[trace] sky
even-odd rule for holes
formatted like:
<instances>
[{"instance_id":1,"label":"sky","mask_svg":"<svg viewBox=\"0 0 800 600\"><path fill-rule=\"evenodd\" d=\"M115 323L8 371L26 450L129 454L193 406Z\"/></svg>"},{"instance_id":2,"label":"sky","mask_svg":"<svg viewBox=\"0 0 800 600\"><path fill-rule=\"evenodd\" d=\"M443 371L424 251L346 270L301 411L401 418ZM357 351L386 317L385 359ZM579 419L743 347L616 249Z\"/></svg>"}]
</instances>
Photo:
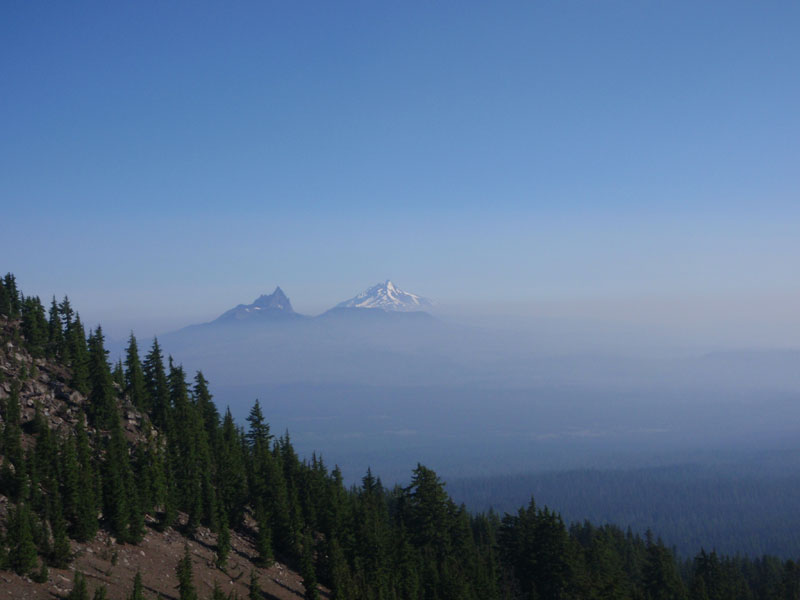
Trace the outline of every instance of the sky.
<instances>
[{"instance_id":1,"label":"sky","mask_svg":"<svg viewBox=\"0 0 800 600\"><path fill-rule=\"evenodd\" d=\"M617 319L693 328L716 319L720 328L742 327L735 343L790 344L800 335L800 110L800 4L796 2L319 2L194 2L3 2L0 10L0 270L15 272L24 291L44 296L69 294L89 325L99 321L115 336L132 328L147 335L208 319L281 285L301 312L315 314L385 278L456 313Z\"/></svg>"}]
</instances>

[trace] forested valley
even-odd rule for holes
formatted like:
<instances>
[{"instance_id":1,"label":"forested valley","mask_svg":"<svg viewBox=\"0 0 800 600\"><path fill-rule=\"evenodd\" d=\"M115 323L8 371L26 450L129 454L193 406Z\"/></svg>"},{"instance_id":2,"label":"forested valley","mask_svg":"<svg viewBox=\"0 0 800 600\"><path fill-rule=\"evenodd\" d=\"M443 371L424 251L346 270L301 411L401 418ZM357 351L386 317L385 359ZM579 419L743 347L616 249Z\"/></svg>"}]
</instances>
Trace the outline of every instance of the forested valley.
<instances>
[{"instance_id":1,"label":"forested valley","mask_svg":"<svg viewBox=\"0 0 800 600\"><path fill-rule=\"evenodd\" d=\"M188 374L154 341L142 359L135 336L131 335L125 359L110 365L101 327L88 331L67 298L52 301L48 310L38 297L24 296L10 273L0 283L0 409L2 413L0 483L0 568L35 584L49 581L49 569L67 569L81 548L100 535L110 536L116 546L137 546L151 532L177 531L186 540L195 540L200 530L213 532L207 543L214 551L214 565L193 565L188 553L173 565L179 585L167 595L182 600L236 597L217 588L207 594L192 582L200 569L224 569L232 558L231 535L250 537L256 551L255 564L284 563L301 573L305 598L366 599L691 599L800 599L800 563L767 555L755 559L722 554L698 546L691 558L682 559L653 532L642 535L609 524L565 523L556 507L543 507L533 498L510 513L471 512L451 499L442 480L430 469L418 464L407 486L387 485L367 468L359 486L345 487L339 469L326 464L321 455L299 458L287 432L275 435L256 400L245 425L235 422L229 411L220 413L202 373ZM124 583L125 595L88 580L88 574L75 570L68 598L156 598L141 586L140 576ZM253 576L248 591L250 598L268 598Z\"/></svg>"}]
</instances>

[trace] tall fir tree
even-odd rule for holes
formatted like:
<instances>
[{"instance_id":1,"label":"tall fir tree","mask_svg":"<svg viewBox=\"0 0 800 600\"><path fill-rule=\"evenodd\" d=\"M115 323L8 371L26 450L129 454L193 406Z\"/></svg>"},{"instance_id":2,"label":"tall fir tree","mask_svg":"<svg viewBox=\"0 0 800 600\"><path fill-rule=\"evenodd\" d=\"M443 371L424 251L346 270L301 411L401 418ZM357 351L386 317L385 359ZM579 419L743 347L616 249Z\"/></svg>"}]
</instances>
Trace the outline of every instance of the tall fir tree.
<instances>
[{"instance_id":1,"label":"tall fir tree","mask_svg":"<svg viewBox=\"0 0 800 600\"><path fill-rule=\"evenodd\" d=\"M169 435L170 431L170 396L169 383L165 369L163 355L157 339L155 337L152 347L146 356L143 365L143 372L145 383L146 394L149 402L152 422L160 431Z\"/></svg>"},{"instance_id":2,"label":"tall fir tree","mask_svg":"<svg viewBox=\"0 0 800 600\"><path fill-rule=\"evenodd\" d=\"M88 368L90 387L89 400L87 414L90 423L95 427L105 429L110 429L118 417L116 406L116 395L114 389L112 376L107 359L107 352L104 346L104 337L100 326L96 331L90 335L88 345Z\"/></svg>"},{"instance_id":3,"label":"tall fir tree","mask_svg":"<svg viewBox=\"0 0 800 600\"><path fill-rule=\"evenodd\" d=\"M197 594L193 580L193 571L191 553L187 543L184 547L184 555L177 565L176 572L178 580L179 600L198 600Z\"/></svg>"},{"instance_id":4,"label":"tall fir tree","mask_svg":"<svg viewBox=\"0 0 800 600\"><path fill-rule=\"evenodd\" d=\"M129 401L140 410L147 411L151 410L151 404L148 396L143 369L140 359L137 341L133 333L131 332L126 352L125 363L124 388Z\"/></svg>"}]
</instances>

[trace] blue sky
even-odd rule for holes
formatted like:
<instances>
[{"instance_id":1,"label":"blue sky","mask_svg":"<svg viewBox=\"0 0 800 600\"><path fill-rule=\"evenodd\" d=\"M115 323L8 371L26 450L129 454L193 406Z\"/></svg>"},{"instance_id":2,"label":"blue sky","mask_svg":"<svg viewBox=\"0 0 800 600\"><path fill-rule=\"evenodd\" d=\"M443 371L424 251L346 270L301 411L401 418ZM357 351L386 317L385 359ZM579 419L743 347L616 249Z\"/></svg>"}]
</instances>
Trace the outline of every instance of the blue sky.
<instances>
[{"instance_id":1,"label":"blue sky","mask_svg":"<svg viewBox=\"0 0 800 600\"><path fill-rule=\"evenodd\" d=\"M0 193L2 228L0 269L15 271L25 290L42 295L69 293L83 312L121 331L131 326L149 333L213 315L281 284L299 309L315 313L388 276L404 288L475 311L531 310L543 303L682 299L710 306L732 297L751 298L737 314L763 312L762 295L789 314L800 298L800 110L800 5L796 2L630 2L245 3L4 3L0 10Z\"/></svg>"}]
</instances>

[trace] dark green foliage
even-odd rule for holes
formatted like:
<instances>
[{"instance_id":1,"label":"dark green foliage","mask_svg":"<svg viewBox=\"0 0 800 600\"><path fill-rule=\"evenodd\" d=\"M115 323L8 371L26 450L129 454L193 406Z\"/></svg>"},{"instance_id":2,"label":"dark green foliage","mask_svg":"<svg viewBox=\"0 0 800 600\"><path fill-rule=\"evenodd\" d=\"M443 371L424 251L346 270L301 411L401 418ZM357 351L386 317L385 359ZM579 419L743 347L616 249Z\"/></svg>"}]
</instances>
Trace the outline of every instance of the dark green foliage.
<instances>
[{"instance_id":1,"label":"dark green foliage","mask_svg":"<svg viewBox=\"0 0 800 600\"><path fill-rule=\"evenodd\" d=\"M154 425L165 433L169 433L170 409L170 399L169 384L164 366L163 356L157 339L154 339L152 347L143 364L143 371L147 401L150 406L152 420Z\"/></svg>"},{"instance_id":2,"label":"dark green foliage","mask_svg":"<svg viewBox=\"0 0 800 600\"><path fill-rule=\"evenodd\" d=\"M29 352L35 357L41 357L45 355L47 349L49 324L45 315L45 310L39 298L37 297L22 298L21 307L21 331L25 341L25 345Z\"/></svg>"},{"instance_id":3,"label":"dark green foliage","mask_svg":"<svg viewBox=\"0 0 800 600\"><path fill-rule=\"evenodd\" d=\"M262 566L268 566L273 557L273 553L270 524L266 514L263 509L259 511L258 530L256 539L257 563Z\"/></svg>"},{"instance_id":4,"label":"dark green foliage","mask_svg":"<svg viewBox=\"0 0 800 600\"><path fill-rule=\"evenodd\" d=\"M9 515L7 538L6 542L9 549L8 560L10 568L20 575L25 575L31 573L37 565L37 549L33 539L32 526L32 516L27 505L23 503L18 505Z\"/></svg>"},{"instance_id":5,"label":"dark green foliage","mask_svg":"<svg viewBox=\"0 0 800 600\"><path fill-rule=\"evenodd\" d=\"M21 410L19 396L19 382L13 381L11 385L11 393L4 403L4 418L5 424L3 429L2 446L4 457L3 465L0 469L0 490L14 500L18 500L21 496L25 487L26 475L26 466L21 443Z\"/></svg>"},{"instance_id":6,"label":"dark green foliage","mask_svg":"<svg viewBox=\"0 0 800 600\"><path fill-rule=\"evenodd\" d=\"M103 488L103 514L112 533L123 541L129 541L131 516L136 511L136 488L133 481L131 466L128 456L128 448L118 416L112 427L111 434L106 444L106 459L103 464L102 476Z\"/></svg>"},{"instance_id":7,"label":"dark green foliage","mask_svg":"<svg viewBox=\"0 0 800 600\"><path fill-rule=\"evenodd\" d=\"M130 596L128 596L128 600L144 600L144 594L141 573L137 571L134 581L132 590Z\"/></svg>"},{"instance_id":8,"label":"dark green foliage","mask_svg":"<svg viewBox=\"0 0 800 600\"><path fill-rule=\"evenodd\" d=\"M48 581L49 577L49 570L46 561L42 559L40 567L36 573L32 574L31 577L32 580L38 583L44 583Z\"/></svg>"},{"instance_id":9,"label":"dark green foliage","mask_svg":"<svg viewBox=\"0 0 800 600\"><path fill-rule=\"evenodd\" d=\"M56 487L52 492L52 499L50 512L51 516L51 527L53 535L53 545L50 559L53 566L60 568L65 568L71 559L71 550L68 536L67 527L63 514L62 503Z\"/></svg>"},{"instance_id":10,"label":"dark green foliage","mask_svg":"<svg viewBox=\"0 0 800 600\"><path fill-rule=\"evenodd\" d=\"M88 343L88 368L90 385L89 402L87 413L90 424L96 427L104 429L111 429L118 420L118 416L116 404L116 395L113 385L113 380L107 359L107 352L104 347L104 338L102 330L99 326L96 331L90 335Z\"/></svg>"},{"instance_id":11,"label":"dark green foliage","mask_svg":"<svg viewBox=\"0 0 800 600\"><path fill-rule=\"evenodd\" d=\"M95 589L93 596L93 600L107 600L108 597L106 585L101 585Z\"/></svg>"},{"instance_id":12,"label":"dark green foliage","mask_svg":"<svg viewBox=\"0 0 800 600\"><path fill-rule=\"evenodd\" d=\"M131 332L126 353L124 378L123 387L130 402L135 406L141 410L147 411L152 407L147 392L144 374L140 360L137 341L133 333Z\"/></svg>"},{"instance_id":13,"label":"dark green foliage","mask_svg":"<svg viewBox=\"0 0 800 600\"><path fill-rule=\"evenodd\" d=\"M85 578L82 573L76 571L73 580L73 588L65 600L89 600L89 594Z\"/></svg>"},{"instance_id":14,"label":"dark green foliage","mask_svg":"<svg viewBox=\"0 0 800 600\"><path fill-rule=\"evenodd\" d=\"M47 356L54 358L59 358L63 356L65 348L65 341L59 306L56 300L55 296L53 296L49 312L48 331Z\"/></svg>"},{"instance_id":15,"label":"dark green foliage","mask_svg":"<svg viewBox=\"0 0 800 600\"><path fill-rule=\"evenodd\" d=\"M261 600L262 596L262 593L259 582L259 579L255 570L251 570L248 588L248 600Z\"/></svg>"},{"instance_id":16,"label":"dark green foliage","mask_svg":"<svg viewBox=\"0 0 800 600\"><path fill-rule=\"evenodd\" d=\"M218 582L214 581L214 586L212 590L211 600L227 600L225 594L219 586Z\"/></svg>"},{"instance_id":17,"label":"dark green foliage","mask_svg":"<svg viewBox=\"0 0 800 600\"><path fill-rule=\"evenodd\" d=\"M16 293L15 289L12 290L8 285L9 281L13 277L10 273L0 280L0 315L7 316L11 316L13 299Z\"/></svg>"},{"instance_id":18,"label":"dark green foliage","mask_svg":"<svg viewBox=\"0 0 800 600\"><path fill-rule=\"evenodd\" d=\"M219 530L217 536L216 563L219 568L224 568L227 562L227 559L231 549L231 543L230 532L227 521L227 518L221 518L219 522Z\"/></svg>"},{"instance_id":19,"label":"dark green foliage","mask_svg":"<svg viewBox=\"0 0 800 600\"><path fill-rule=\"evenodd\" d=\"M314 550L311 535L307 532L303 541L303 546L301 574L305 591L304 596L305 600L319 600L319 594L317 585L316 569L314 563Z\"/></svg>"},{"instance_id":20,"label":"dark green foliage","mask_svg":"<svg viewBox=\"0 0 800 600\"><path fill-rule=\"evenodd\" d=\"M78 472L77 478L78 482L77 501L72 521L74 537L79 541L87 541L94 536L98 528L98 509L100 501L97 491L97 479L95 462L84 424L84 417L80 415L76 429L75 443Z\"/></svg>"},{"instance_id":21,"label":"dark green foliage","mask_svg":"<svg viewBox=\"0 0 800 600\"><path fill-rule=\"evenodd\" d=\"M84 327L81 322L79 314L75 313L75 321L71 321L66 325L65 336L65 343L71 369L72 375L70 382L71 387L85 395L90 393L90 384L89 354Z\"/></svg>"},{"instance_id":22,"label":"dark green foliage","mask_svg":"<svg viewBox=\"0 0 800 600\"><path fill-rule=\"evenodd\" d=\"M686 598L686 592L678 571L674 555L666 548L660 540L653 542L648 534L647 556L643 572L643 586L647 598L653 600L681 600Z\"/></svg>"},{"instance_id":23,"label":"dark green foliage","mask_svg":"<svg viewBox=\"0 0 800 600\"><path fill-rule=\"evenodd\" d=\"M184 546L184 556L179 562L176 568L176 572L178 580L179 600L199 600L193 582L193 572L191 554L188 545Z\"/></svg>"}]
</instances>

